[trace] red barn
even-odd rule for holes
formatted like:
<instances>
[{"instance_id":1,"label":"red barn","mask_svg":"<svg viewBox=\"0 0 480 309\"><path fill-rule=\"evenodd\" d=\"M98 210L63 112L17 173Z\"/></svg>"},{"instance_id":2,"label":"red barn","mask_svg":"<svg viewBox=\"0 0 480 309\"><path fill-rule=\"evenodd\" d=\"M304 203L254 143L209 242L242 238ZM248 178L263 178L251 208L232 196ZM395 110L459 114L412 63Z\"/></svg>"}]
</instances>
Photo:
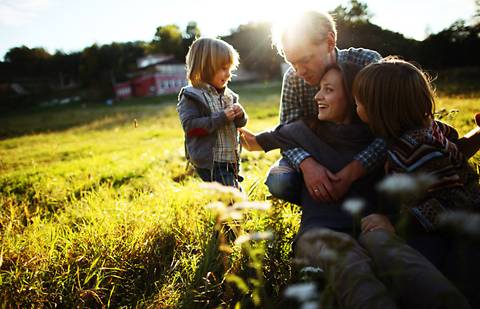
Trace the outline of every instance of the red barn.
<instances>
[{"instance_id":1,"label":"red barn","mask_svg":"<svg viewBox=\"0 0 480 309\"><path fill-rule=\"evenodd\" d=\"M129 81L127 82L119 83L115 84L114 88L116 96L117 99L120 100L127 99L131 97L132 93L131 83Z\"/></svg>"},{"instance_id":2,"label":"red barn","mask_svg":"<svg viewBox=\"0 0 480 309\"><path fill-rule=\"evenodd\" d=\"M140 97L172 93L177 93L181 88L187 84L185 66L182 62L175 60L173 56L151 55L138 59L137 62L138 70L130 74L130 81L114 85L117 100L125 99L131 96Z\"/></svg>"}]
</instances>

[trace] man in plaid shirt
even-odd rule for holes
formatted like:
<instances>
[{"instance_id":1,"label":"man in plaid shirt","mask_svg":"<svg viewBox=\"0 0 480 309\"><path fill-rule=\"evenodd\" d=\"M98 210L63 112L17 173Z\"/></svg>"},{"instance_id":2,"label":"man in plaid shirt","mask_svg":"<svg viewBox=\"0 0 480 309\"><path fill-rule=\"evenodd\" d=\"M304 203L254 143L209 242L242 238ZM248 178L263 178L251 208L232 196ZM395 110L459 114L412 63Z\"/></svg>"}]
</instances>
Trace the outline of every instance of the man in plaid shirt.
<instances>
[{"instance_id":1,"label":"man in plaid shirt","mask_svg":"<svg viewBox=\"0 0 480 309\"><path fill-rule=\"evenodd\" d=\"M318 86L327 66L336 62L352 62L361 66L380 61L382 57L375 51L359 48L352 48L340 50L336 46L336 29L335 24L330 15L312 11L304 14L302 18L288 26L274 35L274 41L279 53L290 65L283 78L280 112L280 123L288 123L306 117L315 116L319 113L314 97L319 88ZM300 148L291 149L282 152L283 158L270 169L266 182L271 193L275 196L294 203L298 203L301 182L304 181L311 196L318 201L338 201L348 190L351 183L364 175L376 165L383 162L386 152L386 146L383 140L377 138L369 147L357 155L351 163L335 174L316 162L307 152ZM299 172L303 175L303 181L301 176Z\"/></svg>"}]
</instances>

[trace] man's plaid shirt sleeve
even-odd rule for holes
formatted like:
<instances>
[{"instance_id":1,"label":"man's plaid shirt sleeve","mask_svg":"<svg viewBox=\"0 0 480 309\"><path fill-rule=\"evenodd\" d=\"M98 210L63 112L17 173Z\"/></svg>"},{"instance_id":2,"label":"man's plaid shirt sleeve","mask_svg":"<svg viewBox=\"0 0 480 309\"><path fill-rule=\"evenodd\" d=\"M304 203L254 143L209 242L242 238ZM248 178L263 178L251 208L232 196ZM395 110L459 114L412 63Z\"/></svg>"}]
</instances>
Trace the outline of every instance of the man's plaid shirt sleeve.
<instances>
[{"instance_id":1,"label":"man's plaid shirt sleeve","mask_svg":"<svg viewBox=\"0 0 480 309\"><path fill-rule=\"evenodd\" d=\"M280 124L288 123L300 119L304 113L302 109L301 98L300 94L302 93L301 86L301 82L291 67L290 67L284 76L282 87L280 114ZM295 168L298 170L301 162L311 155L301 148L294 148L282 152L283 157Z\"/></svg>"},{"instance_id":2,"label":"man's plaid shirt sleeve","mask_svg":"<svg viewBox=\"0 0 480 309\"><path fill-rule=\"evenodd\" d=\"M367 148L355 156L354 160L358 160L367 171L371 171L380 164L384 163L386 157L387 149L386 144L384 140L380 138L376 138Z\"/></svg>"},{"instance_id":3,"label":"man's plaid shirt sleeve","mask_svg":"<svg viewBox=\"0 0 480 309\"><path fill-rule=\"evenodd\" d=\"M280 113L280 123L285 124L300 119L303 115L301 100L301 94L302 92L300 79L296 75L292 68L290 67L285 74L283 79L281 96Z\"/></svg>"}]
</instances>

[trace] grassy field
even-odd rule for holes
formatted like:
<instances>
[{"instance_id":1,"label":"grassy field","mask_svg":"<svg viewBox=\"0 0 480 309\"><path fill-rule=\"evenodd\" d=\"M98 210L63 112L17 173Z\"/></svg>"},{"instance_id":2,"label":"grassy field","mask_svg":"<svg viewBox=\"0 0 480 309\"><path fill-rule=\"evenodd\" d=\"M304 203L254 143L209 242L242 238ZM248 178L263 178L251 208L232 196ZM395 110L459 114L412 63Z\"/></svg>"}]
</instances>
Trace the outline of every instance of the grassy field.
<instances>
[{"instance_id":1,"label":"grassy field","mask_svg":"<svg viewBox=\"0 0 480 309\"><path fill-rule=\"evenodd\" d=\"M290 260L290 243L298 227L299 210L292 205L268 200L266 187L262 184L268 168L280 156L278 151L270 153L242 153L243 185L249 201L265 202L272 206L266 210L254 203L245 204L251 208L234 212L219 207L217 202L228 203L246 201L246 197L215 187L205 189L186 167L183 148L183 134L175 110L176 96L139 99L108 106L84 103L72 106L37 109L30 112L0 116L0 211L0 302L7 307L52 307L57 305L64 307L214 307L238 302L245 306L272 307L278 304L282 290L296 279ZM250 117L249 128L256 132L273 126L277 123L280 83L235 87ZM443 93L438 102L438 109L445 109L442 118L465 134L473 125L472 115L480 107L480 95L449 96ZM272 231L273 239L234 244L236 236L257 231ZM478 170L480 156L478 152L471 162Z\"/></svg>"}]
</instances>

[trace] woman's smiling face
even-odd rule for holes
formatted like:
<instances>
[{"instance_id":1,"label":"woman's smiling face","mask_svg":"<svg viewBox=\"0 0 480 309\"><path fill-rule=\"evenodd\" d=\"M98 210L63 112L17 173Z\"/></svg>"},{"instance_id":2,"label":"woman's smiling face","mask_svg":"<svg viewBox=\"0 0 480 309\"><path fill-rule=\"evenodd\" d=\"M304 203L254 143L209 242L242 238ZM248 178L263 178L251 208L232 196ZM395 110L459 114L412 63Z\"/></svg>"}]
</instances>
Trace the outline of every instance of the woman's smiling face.
<instances>
[{"instance_id":1,"label":"woman's smiling face","mask_svg":"<svg viewBox=\"0 0 480 309\"><path fill-rule=\"evenodd\" d=\"M351 123L352 119L352 111L353 107L349 104L346 97L341 73L336 69L331 69L325 73L320 82L320 90L316 93L315 97L318 107L318 119L321 120L345 124Z\"/></svg>"}]
</instances>

